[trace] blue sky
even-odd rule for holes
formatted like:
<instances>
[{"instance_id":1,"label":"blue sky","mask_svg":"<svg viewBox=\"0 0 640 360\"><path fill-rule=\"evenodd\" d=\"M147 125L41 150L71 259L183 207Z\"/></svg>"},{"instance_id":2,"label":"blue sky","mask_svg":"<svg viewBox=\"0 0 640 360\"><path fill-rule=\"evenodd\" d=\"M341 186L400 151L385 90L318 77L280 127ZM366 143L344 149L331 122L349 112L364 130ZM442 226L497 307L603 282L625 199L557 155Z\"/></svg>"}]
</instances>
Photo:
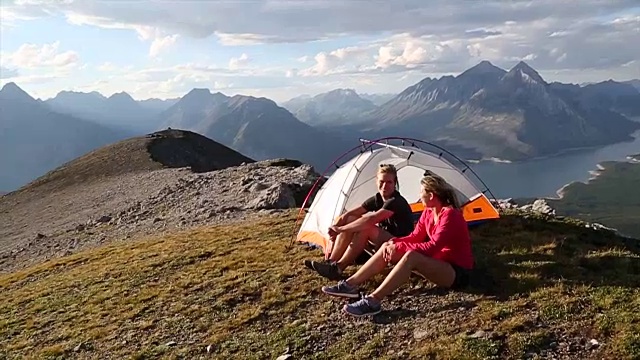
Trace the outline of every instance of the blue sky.
<instances>
[{"instance_id":1,"label":"blue sky","mask_svg":"<svg viewBox=\"0 0 640 360\"><path fill-rule=\"evenodd\" d=\"M243 94L269 97L279 102L303 94L315 94L338 88L351 88L361 93L396 93L428 76L434 77L459 73L483 60L507 69L524 59L547 80L575 83L640 78L640 46L629 46L640 41L640 8L637 1L626 0L614 1L485 1L481 2L410 0L386 1L280 0L250 1L99 1L1 0L0 83L14 82L35 97L48 98L63 90L98 91L107 96L125 90L137 99L178 97L195 87L204 87L230 95Z\"/></svg>"}]
</instances>

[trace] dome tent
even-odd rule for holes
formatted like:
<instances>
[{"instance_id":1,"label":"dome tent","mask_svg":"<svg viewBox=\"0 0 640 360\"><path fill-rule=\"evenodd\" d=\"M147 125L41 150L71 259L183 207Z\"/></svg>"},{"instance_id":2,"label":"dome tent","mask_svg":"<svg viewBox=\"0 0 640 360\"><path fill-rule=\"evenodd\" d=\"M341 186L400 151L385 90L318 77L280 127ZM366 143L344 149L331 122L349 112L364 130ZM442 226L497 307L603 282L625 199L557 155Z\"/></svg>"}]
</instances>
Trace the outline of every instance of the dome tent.
<instances>
[{"instance_id":1,"label":"dome tent","mask_svg":"<svg viewBox=\"0 0 640 360\"><path fill-rule=\"evenodd\" d=\"M430 171L444 178L456 191L467 224L472 225L492 219L499 218L499 213L485 194L490 192L480 178L462 161L446 150L436 145L414 139L390 137L371 141L361 139L362 144L343 154L342 158L359 149L360 151L339 167L336 160L332 166L338 167L335 171L318 190L305 215L295 240L321 247L327 256L331 248L328 230L336 218L346 211L361 204L368 198L377 192L376 177L379 164L393 164L397 170L399 190L411 205L416 221L424 209L420 199L420 181L426 172ZM309 193L302 206L301 213L304 209L307 201L317 186L317 182ZM396 145L388 143L393 140L402 142Z\"/></svg>"}]
</instances>

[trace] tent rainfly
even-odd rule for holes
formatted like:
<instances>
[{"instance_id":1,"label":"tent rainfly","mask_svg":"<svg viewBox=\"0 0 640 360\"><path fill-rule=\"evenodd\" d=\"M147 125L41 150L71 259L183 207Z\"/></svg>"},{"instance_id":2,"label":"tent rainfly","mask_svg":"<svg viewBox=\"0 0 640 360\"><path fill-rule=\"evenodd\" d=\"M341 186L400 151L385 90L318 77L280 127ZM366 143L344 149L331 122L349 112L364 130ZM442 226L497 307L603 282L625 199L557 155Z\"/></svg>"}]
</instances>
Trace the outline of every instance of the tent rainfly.
<instances>
[{"instance_id":1,"label":"tent rainfly","mask_svg":"<svg viewBox=\"0 0 640 360\"><path fill-rule=\"evenodd\" d=\"M499 214L485 194L489 190L480 179L464 162L442 148L416 139L398 138L384 138L375 141L362 140L362 146L353 149L349 152L360 149L359 153L337 168L318 191L305 216L297 235L297 241L320 246L327 257L331 247L328 233L328 229L337 217L344 212L363 203L366 199L377 192L376 177L379 164L393 164L397 169L399 192L410 202L416 221L424 209L420 199L420 181L427 170L437 174L444 178L455 190L463 210L463 214L469 226L492 219L499 218ZM402 144L396 145L389 144L389 140L402 140ZM426 146L433 147L429 151L422 148ZM476 179L475 183L469 174L473 174ZM416 142L420 143L421 147L417 146ZM407 141L411 145L404 145Z\"/></svg>"}]
</instances>

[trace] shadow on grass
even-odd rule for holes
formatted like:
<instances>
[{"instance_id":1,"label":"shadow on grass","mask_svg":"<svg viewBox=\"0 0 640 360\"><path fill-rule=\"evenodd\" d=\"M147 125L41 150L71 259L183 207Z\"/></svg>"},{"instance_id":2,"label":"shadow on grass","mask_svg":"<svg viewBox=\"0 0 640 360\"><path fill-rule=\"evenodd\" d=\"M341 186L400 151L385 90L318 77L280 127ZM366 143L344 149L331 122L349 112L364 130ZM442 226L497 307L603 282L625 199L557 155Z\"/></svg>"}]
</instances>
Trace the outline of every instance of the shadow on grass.
<instances>
[{"instance_id":1,"label":"shadow on grass","mask_svg":"<svg viewBox=\"0 0 640 360\"><path fill-rule=\"evenodd\" d=\"M401 308L395 308L397 309L386 310L372 317L372 322L378 324L384 325L385 324L389 324L397 322L402 319L407 318L415 318L419 311L414 310L410 310Z\"/></svg>"},{"instance_id":2,"label":"shadow on grass","mask_svg":"<svg viewBox=\"0 0 640 360\"><path fill-rule=\"evenodd\" d=\"M472 230L474 251L477 264L476 269L471 278L471 286L462 292L482 294L503 299L514 295L534 292L540 288L561 282L578 285L601 286L616 286L634 288L640 285L640 240L620 237L606 230L596 231L568 221L551 221L542 218L508 215L496 221L481 226Z\"/></svg>"}]
</instances>

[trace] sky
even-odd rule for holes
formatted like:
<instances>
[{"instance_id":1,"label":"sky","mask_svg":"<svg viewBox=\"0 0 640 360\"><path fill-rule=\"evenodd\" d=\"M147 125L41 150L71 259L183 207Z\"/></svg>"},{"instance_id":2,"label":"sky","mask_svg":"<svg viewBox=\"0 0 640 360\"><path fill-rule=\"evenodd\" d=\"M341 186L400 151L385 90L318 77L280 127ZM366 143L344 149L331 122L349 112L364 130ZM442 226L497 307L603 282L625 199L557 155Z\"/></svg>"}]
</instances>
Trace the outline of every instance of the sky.
<instances>
[{"instance_id":1,"label":"sky","mask_svg":"<svg viewBox=\"0 0 640 360\"><path fill-rule=\"evenodd\" d=\"M206 88L229 95L239 94L268 97L279 102L304 94L312 95L338 88L354 89L359 93L397 93L424 78L458 74L485 59L506 70L523 60L534 68L549 82L579 83L640 78L640 0L547 0L525 1L513 0L483 1L461 0L216 0L0 0L0 84L14 82L34 97L48 99L63 90L90 92L97 91L107 96L124 90L136 99L180 97L193 88Z\"/></svg>"}]
</instances>

